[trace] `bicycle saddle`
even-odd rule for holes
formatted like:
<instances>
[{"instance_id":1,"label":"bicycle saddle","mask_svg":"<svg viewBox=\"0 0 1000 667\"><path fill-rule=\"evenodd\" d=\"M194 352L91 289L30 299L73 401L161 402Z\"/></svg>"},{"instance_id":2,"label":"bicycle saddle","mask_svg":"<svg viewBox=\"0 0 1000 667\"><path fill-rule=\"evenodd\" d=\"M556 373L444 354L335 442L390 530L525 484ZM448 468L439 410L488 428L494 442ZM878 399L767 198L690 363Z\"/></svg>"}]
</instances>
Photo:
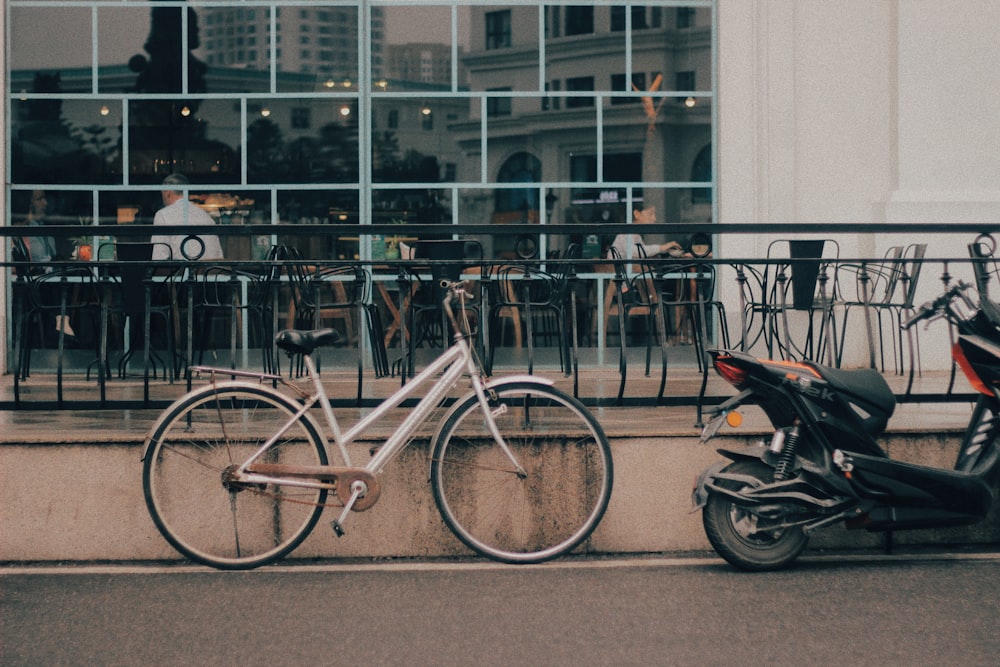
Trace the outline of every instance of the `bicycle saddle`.
<instances>
[{"instance_id":1,"label":"bicycle saddle","mask_svg":"<svg viewBox=\"0 0 1000 667\"><path fill-rule=\"evenodd\" d=\"M275 339L276 346L287 352L297 354L310 354L318 347L337 344L340 338L338 331L331 328L314 330L284 330L278 333Z\"/></svg>"}]
</instances>

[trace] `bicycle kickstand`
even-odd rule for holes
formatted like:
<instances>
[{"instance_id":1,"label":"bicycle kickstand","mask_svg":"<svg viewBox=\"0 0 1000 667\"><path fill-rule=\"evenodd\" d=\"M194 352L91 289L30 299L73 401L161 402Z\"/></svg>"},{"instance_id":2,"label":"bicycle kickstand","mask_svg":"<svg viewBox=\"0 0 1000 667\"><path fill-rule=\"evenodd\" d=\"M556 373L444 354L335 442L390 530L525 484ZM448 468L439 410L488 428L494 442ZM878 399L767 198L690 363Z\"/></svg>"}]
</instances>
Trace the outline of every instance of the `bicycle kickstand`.
<instances>
[{"instance_id":1,"label":"bicycle kickstand","mask_svg":"<svg viewBox=\"0 0 1000 667\"><path fill-rule=\"evenodd\" d=\"M351 489L352 495L345 504L339 517L331 522L331 527L337 537L342 537L345 533L343 525L358 499L364 496L368 489L367 485L361 480L355 480L351 485Z\"/></svg>"}]
</instances>

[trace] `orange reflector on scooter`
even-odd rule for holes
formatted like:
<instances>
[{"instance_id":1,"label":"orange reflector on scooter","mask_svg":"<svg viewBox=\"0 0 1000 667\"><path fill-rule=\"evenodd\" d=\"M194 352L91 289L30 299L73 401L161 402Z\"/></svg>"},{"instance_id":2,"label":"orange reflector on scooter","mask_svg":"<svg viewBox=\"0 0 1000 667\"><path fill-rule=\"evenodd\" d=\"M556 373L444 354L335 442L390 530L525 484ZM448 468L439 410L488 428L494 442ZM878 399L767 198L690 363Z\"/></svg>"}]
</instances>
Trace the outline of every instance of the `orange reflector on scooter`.
<instances>
[{"instance_id":1,"label":"orange reflector on scooter","mask_svg":"<svg viewBox=\"0 0 1000 667\"><path fill-rule=\"evenodd\" d=\"M734 428L739 427L742 423L743 419L741 414L735 411L729 411L726 416L726 421L728 425Z\"/></svg>"},{"instance_id":2,"label":"orange reflector on scooter","mask_svg":"<svg viewBox=\"0 0 1000 667\"><path fill-rule=\"evenodd\" d=\"M988 396L993 397L994 395L979 376L959 343L956 342L952 348L952 355L957 364L966 376L967 379L974 389Z\"/></svg>"}]
</instances>

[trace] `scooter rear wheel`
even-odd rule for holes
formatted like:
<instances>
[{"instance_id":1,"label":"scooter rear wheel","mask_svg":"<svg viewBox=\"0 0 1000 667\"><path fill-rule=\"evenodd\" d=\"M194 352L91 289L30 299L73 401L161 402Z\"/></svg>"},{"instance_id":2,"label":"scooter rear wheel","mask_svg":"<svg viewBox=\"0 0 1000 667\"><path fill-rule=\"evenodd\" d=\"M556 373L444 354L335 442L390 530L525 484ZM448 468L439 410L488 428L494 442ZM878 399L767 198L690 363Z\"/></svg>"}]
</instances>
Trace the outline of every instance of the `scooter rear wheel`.
<instances>
[{"instance_id":1,"label":"scooter rear wheel","mask_svg":"<svg viewBox=\"0 0 1000 667\"><path fill-rule=\"evenodd\" d=\"M750 571L776 570L786 566L796 559L806 546L809 539L800 527L776 528L767 527L763 518L754 513L752 509L734 502L726 496L711 492L703 512L703 525L708 539L718 554L735 567ZM763 484L773 480L773 469L759 461L744 460L735 462L723 469L722 473L736 474L753 477ZM747 483L722 480L716 480L717 484L726 486L735 491L747 488Z\"/></svg>"}]
</instances>

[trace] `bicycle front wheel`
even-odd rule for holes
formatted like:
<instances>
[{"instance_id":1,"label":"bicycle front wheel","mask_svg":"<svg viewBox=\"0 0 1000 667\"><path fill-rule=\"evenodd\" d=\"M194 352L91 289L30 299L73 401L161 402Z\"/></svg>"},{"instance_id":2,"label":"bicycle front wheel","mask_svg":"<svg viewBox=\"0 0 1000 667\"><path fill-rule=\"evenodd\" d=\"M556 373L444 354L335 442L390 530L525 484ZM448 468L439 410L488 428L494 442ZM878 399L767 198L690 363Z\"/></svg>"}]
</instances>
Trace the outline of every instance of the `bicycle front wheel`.
<instances>
[{"instance_id":1,"label":"bicycle front wheel","mask_svg":"<svg viewBox=\"0 0 1000 667\"><path fill-rule=\"evenodd\" d=\"M146 503L155 525L170 544L190 559L221 569L249 569L277 560L299 545L317 523L328 493L320 489L234 482L230 474L291 420L299 406L274 390L250 385L207 386L192 392L168 409L152 430L144 457L143 484ZM263 463L297 465L327 465L327 457L323 441L313 421L304 417L293 422L258 460Z\"/></svg>"},{"instance_id":2,"label":"bicycle front wheel","mask_svg":"<svg viewBox=\"0 0 1000 667\"><path fill-rule=\"evenodd\" d=\"M489 401L493 417L515 461L492 438L478 400L472 395L453 411L441 430L432 452L431 482L435 500L446 523L459 539L476 552L499 561L511 563L534 563L552 559L572 550L591 534L604 514L611 495L613 472L610 448L602 428L588 410L576 399L550 386L525 380L495 385L496 398Z\"/></svg>"}]
</instances>

